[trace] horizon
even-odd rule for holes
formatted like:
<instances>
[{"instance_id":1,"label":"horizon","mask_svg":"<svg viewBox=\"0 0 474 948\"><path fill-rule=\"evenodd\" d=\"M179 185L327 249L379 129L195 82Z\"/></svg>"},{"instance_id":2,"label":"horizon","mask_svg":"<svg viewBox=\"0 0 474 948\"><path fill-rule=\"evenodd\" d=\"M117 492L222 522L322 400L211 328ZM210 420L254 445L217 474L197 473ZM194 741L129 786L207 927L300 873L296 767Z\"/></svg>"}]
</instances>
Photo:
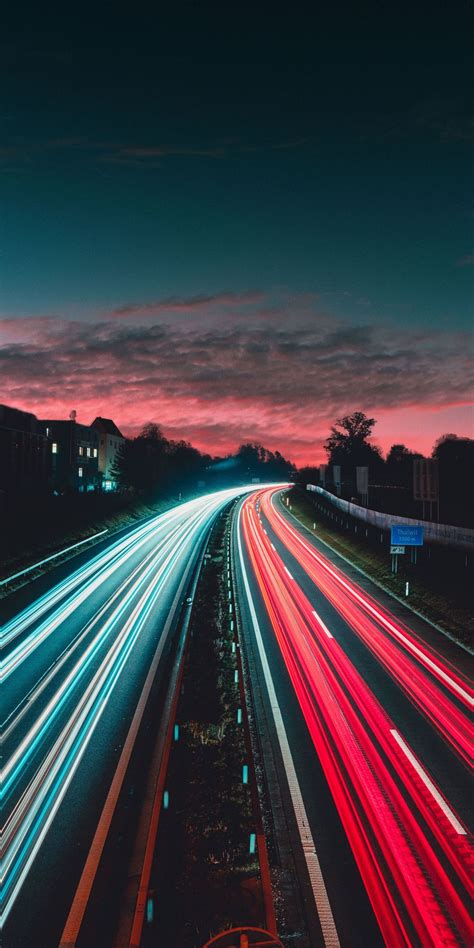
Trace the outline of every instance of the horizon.
<instances>
[{"instance_id":1,"label":"horizon","mask_svg":"<svg viewBox=\"0 0 474 948\"><path fill-rule=\"evenodd\" d=\"M363 18L357 11L299 10L291 14L242 6L231 27L209 4L185 4L185 22L178 11L131 16L96 11L92 33L87 19L71 11L32 10L28 33L12 9L12 28L3 52L6 145L1 151L6 232L0 335L1 399L41 414L67 415L74 407L82 418L108 413L129 432L155 417L171 437L184 437L204 450L220 454L249 439L262 442L301 463L323 460L322 444L334 419L358 409L378 418L373 440L384 450L397 441L426 453L441 434L472 432L472 318L473 264L471 222L466 200L471 176L472 125L465 94L471 70L470 33L460 10L448 18L441 8L371 8Z\"/></svg>"},{"instance_id":2,"label":"horizon","mask_svg":"<svg viewBox=\"0 0 474 948\"><path fill-rule=\"evenodd\" d=\"M207 454L216 459L234 456L243 443L257 443L271 451L278 451L298 468L306 466L317 466L328 462L324 446L324 442L329 435L329 428L321 440L320 457L313 454L301 455L299 459L295 454L288 454L277 444L268 439L263 441L246 435L241 440L217 452L204 441L199 441L187 436L185 430L170 428L154 418L149 418L132 427L126 424L121 424L117 417L106 410L91 413L87 422L78 411L75 420L79 424L90 425L96 417L111 419L117 426L124 437L131 439L137 437L145 424L152 423L159 425L166 439L170 441L186 441L203 454ZM430 457L437 440L444 435L454 435L460 439L471 438L471 434L455 431L453 427L447 427L436 435L431 443L427 437L425 443L428 447L422 448L417 431L411 438L405 436L404 439L386 438L383 445L374 430L369 440L371 444L380 448L385 458L393 444L404 444L410 451L417 452L426 457ZM23 411L29 411L40 420L69 420L69 411L57 416L47 413L34 411L23 404L11 404L10 407ZM338 419L334 418L330 424L335 424ZM377 418L374 427L376 429L378 422ZM353 410L358 410L356 405Z\"/></svg>"}]
</instances>

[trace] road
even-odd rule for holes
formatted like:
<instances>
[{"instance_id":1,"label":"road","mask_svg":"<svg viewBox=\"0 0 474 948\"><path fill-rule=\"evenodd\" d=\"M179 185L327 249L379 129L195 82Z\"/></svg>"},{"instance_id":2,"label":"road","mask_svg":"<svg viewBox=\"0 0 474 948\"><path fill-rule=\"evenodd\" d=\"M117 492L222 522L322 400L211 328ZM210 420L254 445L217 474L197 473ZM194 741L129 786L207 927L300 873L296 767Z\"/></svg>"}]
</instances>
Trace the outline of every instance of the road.
<instances>
[{"instance_id":1,"label":"road","mask_svg":"<svg viewBox=\"0 0 474 948\"><path fill-rule=\"evenodd\" d=\"M243 490L229 490L188 502L102 544L99 552L82 555L79 567L71 562L21 590L11 601L23 603L20 611L10 616L2 629L1 704L3 767L1 790L2 826L2 865L1 898L2 944L7 948L56 946L90 842L148 671L157 653L164 669L190 578L217 513ZM1 604L11 610L8 599Z\"/></svg>"},{"instance_id":2,"label":"road","mask_svg":"<svg viewBox=\"0 0 474 948\"><path fill-rule=\"evenodd\" d=\"M429 639L429 628L406 612L403 621L374 585L356 583L342 561L300 527L282 505L275 490L263 490L243 500L234 537L234 562L246 643L256 670L252 688L260 687L263 697L260 731L269 730L284 802L301 836L298 866L313 934L311 945L469 945L473 941L468 909L473 875L468 828L471 819L469 717L473 700L463 669L466 653L455 663L449 662L439 640L435 649Z\"/></svg>"}]
</instances>

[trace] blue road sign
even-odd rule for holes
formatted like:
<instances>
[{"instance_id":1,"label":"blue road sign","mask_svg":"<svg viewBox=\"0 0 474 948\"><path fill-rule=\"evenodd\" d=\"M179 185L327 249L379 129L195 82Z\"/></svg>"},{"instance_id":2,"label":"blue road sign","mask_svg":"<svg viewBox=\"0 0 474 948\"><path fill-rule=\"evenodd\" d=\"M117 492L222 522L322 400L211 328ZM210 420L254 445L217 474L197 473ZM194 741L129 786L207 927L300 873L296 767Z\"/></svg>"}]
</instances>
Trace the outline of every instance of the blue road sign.
<instances>
[{"instance_id":1,"label":"blue road sign","mask_svg":"<svg viewBox=\"0 0 474 948\"><path fill-rule=\"evenodd\" d=\"M416 546L422 546L424 541L423 536L423 526L412 526L400 524L391 526L391 545Z\"/></svg>"}]
</instances>

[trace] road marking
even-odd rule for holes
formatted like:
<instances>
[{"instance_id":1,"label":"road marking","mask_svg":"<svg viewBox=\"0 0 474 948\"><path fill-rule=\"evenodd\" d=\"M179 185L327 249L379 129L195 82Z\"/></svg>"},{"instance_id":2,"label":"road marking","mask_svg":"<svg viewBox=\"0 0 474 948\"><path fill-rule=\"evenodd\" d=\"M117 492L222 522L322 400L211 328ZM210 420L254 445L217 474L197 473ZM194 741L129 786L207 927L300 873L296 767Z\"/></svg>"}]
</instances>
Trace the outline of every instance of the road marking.
<instances>
[{"instance_id":1,"label":"road marking","mask_svg":"<svg viewBox=\"0 0 474 948\"><path fill-rule=\"evenodd\" d=\"M276 730L286 774L291 798L308 871L312 890L326 948L339 948L340 944L334 919L304 804L280 708L278 702L249 585L248 578L243 556L240 532L241 509L240 507L237 529L237 538L242 576L263 671Z\"/></svg>"},{"instance_id":2,"label":"road marking","mask_svg":"<svg viewBox=\"0 0 474 948\"><path fill-rule=\"evenodd\" d=\"M360 602L365 609L372 613L381 624L389 628L394 635L403 642L407 649L413 653L436 674L444 680L469 706L474 706L474 697L461 686L424 652L412 642L366 599L357 592L357 588L344 580L342 576L328 565L331 561L324 562L321 556L312 546L305 542L300 530L294 531L274 507L272 494L271 503L277 517L288 529L306 548L311 556L316 560L355 598ZM369 581L374 583L386 593L396 599L413 612L445 634L445 631L415 610L389 590L384 587L325 541L321 541L338 556L365 576ZM308 529L295 516L291 515L300 528ZM455 640L457 645L465 647L460 643Z\"/></svg>"},{"instance_id":3,"label":"road marking","mask_svg":"<svg viewBox=\"0 0 474 948\"><path fill-rule=\"evenodd\" d=\"M391 733L395 740L410 762L418 775L432 795L447 818L453 827L459 835L466 835L466 831L460 823L457 818L422 767L419 763L402 737L395 729L391 729Z\"/></svg>"},{"instance_id":4,"label":"road marking","mask_svg":"<svg viewBox=\"0 0 474 948\"><path fill-rule=\"evenodd\" d=\"M162 655L163 650L193 562L189 561L185 569L162 632L129 729L96 830L69 913L62 935L59 948L74 948L78 938L99 864L109 832L112 820L141 722Z\"/></svg>"},{"instance_id":5,"label":"road marking","mask_svg":"<svg viewBox=\"0 0 474 948\"><path fill-rule=\"evenodd\" d=\"M315 616L318 622L321 626L326 634L329 638L333 638L332 634L327 627L318 614L314 609L312 612L313 616Z\"/></svg>"}]
</instances>

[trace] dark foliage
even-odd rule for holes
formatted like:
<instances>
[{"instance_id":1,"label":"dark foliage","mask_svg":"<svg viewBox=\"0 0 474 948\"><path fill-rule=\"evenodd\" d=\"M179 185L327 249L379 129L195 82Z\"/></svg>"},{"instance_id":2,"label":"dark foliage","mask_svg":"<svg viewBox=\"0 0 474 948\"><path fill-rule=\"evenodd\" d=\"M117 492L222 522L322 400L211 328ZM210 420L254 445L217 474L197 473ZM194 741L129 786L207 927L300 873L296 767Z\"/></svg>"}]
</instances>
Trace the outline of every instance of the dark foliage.
<instances>
[{"instance_id":1,"label":"dark foliage","mask_svg":"<svg viewBox=\"0 0 474 948\"><path fill-rule=\"evenodd\" d=\"M336 424L332 426L330 435L326 441L325 447L330 465L341 465L344 473L352 472L358 466L369 466L372 478L378 482L383 478L384 470L384 463L380 449L369 442L373 427L376 423L375 418L369 418L362 412L356 411L337 420Z\"/></svg>"},{"instance_id":2,"label":"dark foliage","mask_svg":"<svg viewBox=\"0 0 474 948\"><path fill-rule=\"evenodd\" d=\"M287 481L293 478L296 470L295 466L281 455L279 451L272 452L257 443L245 443L240 446L236 454L243 479L248 481L254 478L258 478L262 481Z\"/></svg>"},{"instance_id":3,"label":"dark foliage","mask_svg":"<svg viewBox=\"0 0 474 948\"><path fill-rule=\"evenodd\" d=\"M257 478L261 481L287 481L294 476L295 466L277 451L272 452L258 444L249 443L241 446L231 464L223 464L220 459L212 459L209 455L203 454L186 441L171 441L166 438L158 425L149 422L142 430L138 437L126 440L117 456L113 474L122 489L130 489L149 494L158 494L196 488L201 481L210 488L242 483Z\"/></svg>"}]
</instances>

